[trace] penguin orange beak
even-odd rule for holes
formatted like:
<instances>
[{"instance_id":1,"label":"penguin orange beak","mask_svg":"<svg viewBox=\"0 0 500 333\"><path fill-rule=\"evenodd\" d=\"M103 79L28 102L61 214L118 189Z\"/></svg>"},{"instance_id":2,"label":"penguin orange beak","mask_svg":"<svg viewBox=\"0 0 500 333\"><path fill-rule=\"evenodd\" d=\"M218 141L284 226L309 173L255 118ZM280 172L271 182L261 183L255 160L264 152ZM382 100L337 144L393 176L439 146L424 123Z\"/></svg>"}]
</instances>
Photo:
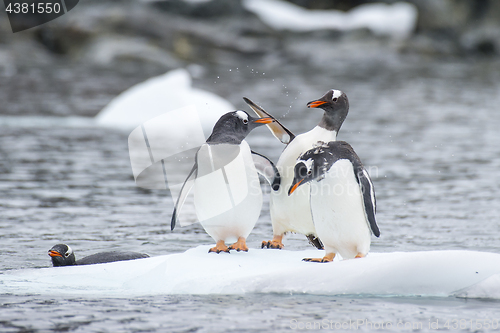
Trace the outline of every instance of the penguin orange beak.
<instances>
[{"instance_id":1,"label":"penguin orange beak","mask_svg":"<svg viewBox=\"0 0 500 333\"><path fill-rule=\"evenodd\" d=\"M264 118L260 118L254 121L254 123L264 124L268 124L274 122L274 119L270 117L266 117Z\"/></svg>"},{"instance_id":2,"label":"penguin orange beak","mask_svg":"<svg viewBox=\"0 0 500 333\"><path fill-rule=\"evenodd\" d=\"M290 189L288 193L289 196L294 192L303 181L303 179L301 179L298 183L294 184Z\"/></svg>"},{"instance_id":3,"label":"penguin orange beak","mask_svg":"<svg viewBox=\"0 0 500 333\"><path fill-rule=\"evenodd\" d=\"M308 103L307 104L308 108L316 108L327 103L326 101L316 100L317 101L312 101Z\"/></svg>"},{"instance_id":4,"label":"penguin orange beak","mask_svg":"<svg viewBox=\"0 0 500 333\"><path fill-rule=\"evenodd\" d=\"M50 250L49 249L48 254L49 256L54 257L58 256L62 257L62 255L56 251Z\"/></svg>"}]
</instances>

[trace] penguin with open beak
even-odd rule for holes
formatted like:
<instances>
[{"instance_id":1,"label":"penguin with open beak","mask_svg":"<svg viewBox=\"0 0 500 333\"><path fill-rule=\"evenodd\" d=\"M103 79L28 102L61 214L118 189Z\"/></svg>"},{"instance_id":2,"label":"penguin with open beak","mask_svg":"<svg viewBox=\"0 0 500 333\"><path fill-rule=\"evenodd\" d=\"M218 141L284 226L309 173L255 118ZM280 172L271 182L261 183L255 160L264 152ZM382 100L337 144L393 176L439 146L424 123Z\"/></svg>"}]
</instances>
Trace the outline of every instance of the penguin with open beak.
<instances>
[{"instance_id":1,"label":"penguin with open beak","mask_svg":"<svg viewBox=\"0 0 500 333\"><path fill-rule=\"evenodd\" d=\"M258 174L262 174L274 190L278 190L280 185L280 175L273 163L266 157L252 151L244 139L254 128L274 122L273 117L253 118L246 111L238 110L224 115L217 121L210 136L197 152L194 166L183 185L172 215L171 224L172 231L177 222L181 208L190 190L194 187L194 204L197 217L206 232L216 241L216 245L208 252L229 252L230 250L247 251L246 239L254 227L260 213L262 205L262 194ZM234 244L227 247L226 242Z\"/></svg>"},{"instance_id":2,"label":"penguin with open beak","mask_svg":"<svg viewBox=\"0 0 500 333\"><path fill-rule=\"evenodd\" d=\"M369 252L372 232L377 238L381 235L375 218L376 204L374 188L369 175L352 147L344 141L333 141L328 143L320 143L315 147L301 155L296 162L294 169L294 178L288 190L288 196L293 197L298 189L306 184L310 184L307 190L311 208L312 217L317 234L322 241L326 252L324 258L306 258L305 261L320 262L332 262L336 254L340 254L343 259L360 258L366 256Z\"/></svg>"},{"instance_id":3,"label":"penguin with open beak","mask_svg":"<svg viewBox=\"0 0 500 333\"><path fill-rule=\"evenodd\" d=\"M297 158L311 148L319 141L326 142L335 141L338 133L349 111L349 102L345 93L339 90L332 89L320 98L307 103L308 108L319 108L324 111L323 116L317 126L308 132L295 136L278 122L268 125L272 133L282 142L287 144L276 165L281 174L281 186L279 191L272 191L270 198L270 211L273 230L273 239L262 243L262 247L282 249L284 245L282 241L285 234L289 232L298 233L306 235L310 243L319 249L324 248L316 232L311 214L309 198L309 184L307 183L297 190L293 196L288 196L287 190L291 185L294 178L294 168ZM270 116L267 112L248 99L243 100L260 116Z\"/></svg>"}]
</instances>

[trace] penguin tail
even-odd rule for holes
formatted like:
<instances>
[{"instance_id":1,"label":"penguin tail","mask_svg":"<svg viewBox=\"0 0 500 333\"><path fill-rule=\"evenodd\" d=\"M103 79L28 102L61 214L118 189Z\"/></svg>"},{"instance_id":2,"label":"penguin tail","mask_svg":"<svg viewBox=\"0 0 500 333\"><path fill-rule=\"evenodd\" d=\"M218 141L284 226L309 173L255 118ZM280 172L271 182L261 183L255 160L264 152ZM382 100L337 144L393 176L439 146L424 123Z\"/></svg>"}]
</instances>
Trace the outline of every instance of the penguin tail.
<instances>
[{"instance_id":1,"label":"penguin tail","mask_svg":"<svg viewBox=\"0 0 500 333\"><path fill-rule=\"evenodd\" d=\"M306 236L310 244L316 247L317 249L322 250L324 249L324 247L320 239L316 236L312 234L310 234Z\"/></svg>"}]
</instances>

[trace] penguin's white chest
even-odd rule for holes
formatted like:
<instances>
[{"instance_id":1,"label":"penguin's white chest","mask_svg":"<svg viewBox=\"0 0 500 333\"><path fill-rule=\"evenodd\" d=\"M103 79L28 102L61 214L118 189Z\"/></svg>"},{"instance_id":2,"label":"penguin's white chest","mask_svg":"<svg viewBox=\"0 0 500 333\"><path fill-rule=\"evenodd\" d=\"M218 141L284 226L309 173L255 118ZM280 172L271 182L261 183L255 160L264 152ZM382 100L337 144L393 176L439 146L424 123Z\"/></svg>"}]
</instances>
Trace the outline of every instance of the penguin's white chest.
<instances>
[{"instance_id":1,"label":"penguin's white chest","mask_svg":"<svg viewBox=\"0 0 500 333\"><path fill-rule=\"evenodd\" d=\"M194 186L194 201L197 217L208 234L215 240L236 241L238 237L247 237L253 228L260 214L262 203L262 194L259 179L251 155L251 151L245 140L240 145L222 144L210 145L205 143L199 150L197 156L198 171Z\"/></svg>"},{"instance_id":2,"label":"penguin's white chest","mask_svg":"<svg viewBox=\"0 0 500 333\"><path fill-rule=\"evenodd\" d=\"M298 157L305 152L310 149L319 141L329 142L336 140L336 132L327 130L318 126L312 130L297 136L285 149L279 159L277 165L281 178L281 183L279 191L272 191L271 197L270 207L274 233L281 234L289 231L296 232L307 235L316 233L311 214L309 198L309 185L305 184L301 186L290 196L288 196L288 191L293 181L294 175L294 168Z\"/></svg>"},{"instance_id":3,"label":"penguin's white chest","mask_svg":"<svg viewBox=\"0 0 500 333\"><path fill-rule=\"evenodd\" d=\"M335 162L325 175L325 178L319 181L312 181L310 188L310 198L312 215L317 234L322 241L327 252L339 253L345 259L353 258L359 253L365 254L369 253L371 232L370 232L365 212L362 194L358 183L355 177L353 167L349 160L340 160Z\"/></svg>"}]
</instances>

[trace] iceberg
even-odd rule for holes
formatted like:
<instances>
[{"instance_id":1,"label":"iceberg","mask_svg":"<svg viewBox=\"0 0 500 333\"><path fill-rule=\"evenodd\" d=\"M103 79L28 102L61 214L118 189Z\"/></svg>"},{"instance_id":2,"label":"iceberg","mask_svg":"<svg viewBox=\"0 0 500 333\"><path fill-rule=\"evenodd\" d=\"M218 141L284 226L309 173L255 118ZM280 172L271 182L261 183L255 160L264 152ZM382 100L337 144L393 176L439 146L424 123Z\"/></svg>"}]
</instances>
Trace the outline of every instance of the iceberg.
<instances>
[{"instance_id":1,"label":"iceberg","mask_svg":"<svg viewBox=\"0 0 500 333\"><path fill-rule=\"evenodd\" d=\"M197 111L206 137L210 135L213 126L222 115L235 109L231 103L214 93L191 87L191 77L186 69L180 68L149 79L130 88L116 97L94 117L97 123L102 126L119 128L127 130L132 130L151 119L192 105Z\"/></svg>"},{"instance_id":2,"label":"iceberg","mask_svg":"<svg viewBox=\"0 0 500 333\"><path fill-rule=\"evenodd\" d=\"M295 251L284 250L252 249L247 252L239 252L216 254L208 253L209 245L202 245L185 252L135 260L93 265L19 270L6 272L0 275L0 292L12 294L50 294L95 295L116 297L183 294L304 293L326 295L464 297L473 298L500 298L500 254L462 250L380 253L370 253L366 258L347 260L336 259L331 263L313 263L301 261L305 257L321 257L324 251L313 250Z\"/></svg>"}]
</instances>

